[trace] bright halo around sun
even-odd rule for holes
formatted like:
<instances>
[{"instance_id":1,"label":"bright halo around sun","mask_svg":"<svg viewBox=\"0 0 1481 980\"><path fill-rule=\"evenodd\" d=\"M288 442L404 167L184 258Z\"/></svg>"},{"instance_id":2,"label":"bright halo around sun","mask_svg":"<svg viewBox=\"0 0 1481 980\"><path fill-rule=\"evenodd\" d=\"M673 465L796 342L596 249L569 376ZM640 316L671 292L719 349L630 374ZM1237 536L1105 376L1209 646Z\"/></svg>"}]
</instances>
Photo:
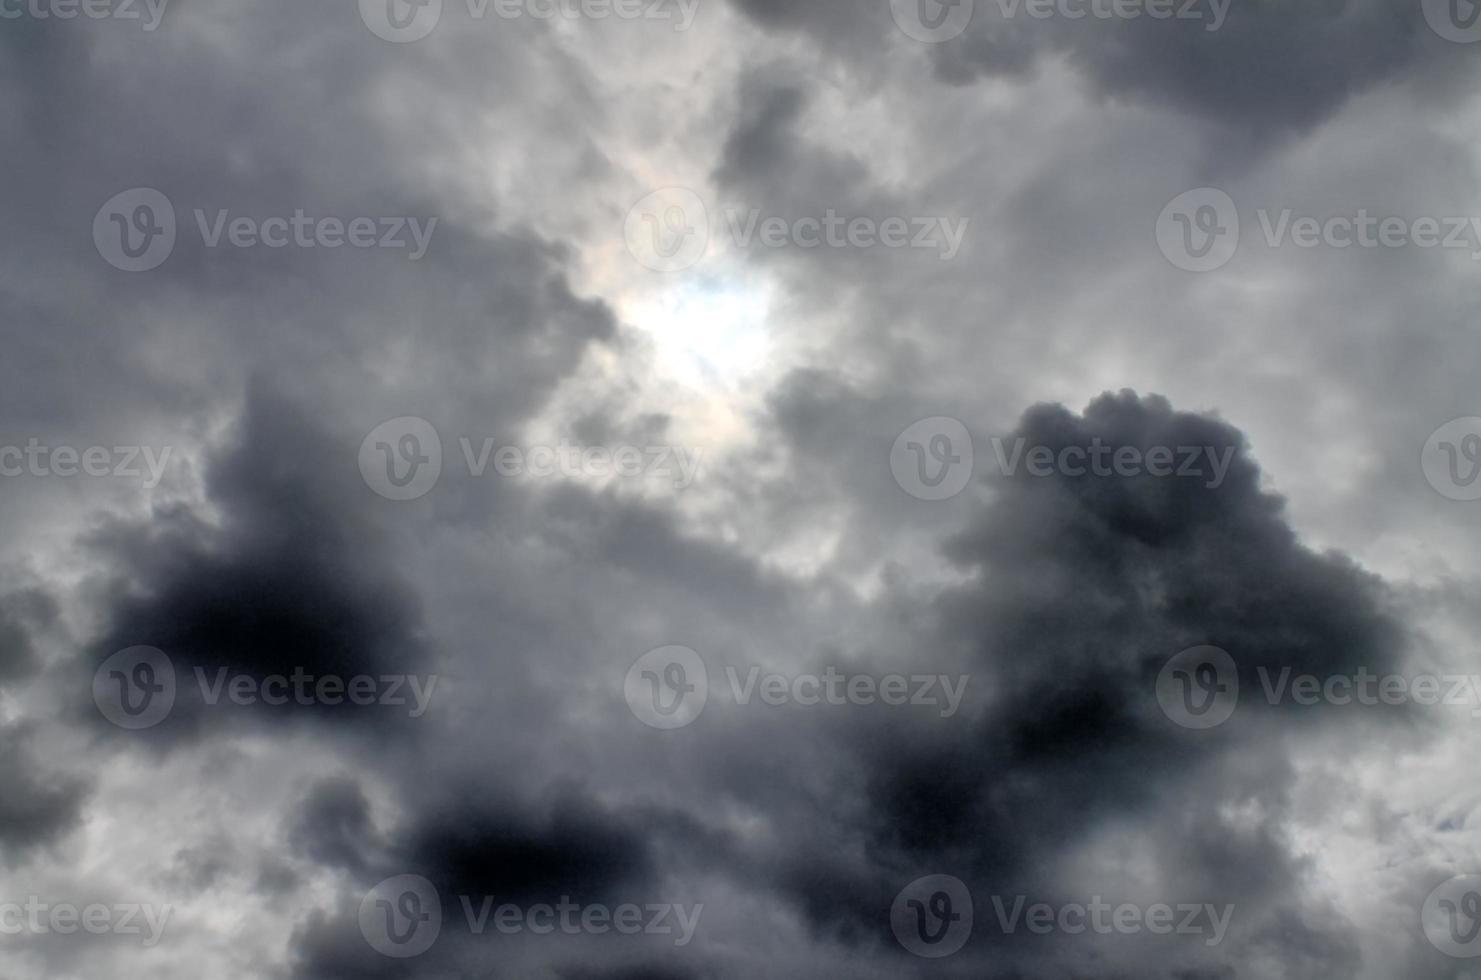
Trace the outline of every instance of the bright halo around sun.
<instances>
[{"instance_id":1,"label":"bright halo around sun","mask_svg":"<svg viewBox=\"0 0 1481 980\"><path fill-rule=\"evenodd\" d=\"M758 277L688 277L664 288L645 292L625 306L624 314L628 323L649 335L661 372L691 386L737 388L765 368L773 349L769 323L772 301L772 287Z\"/></svg>"}]
</instances>

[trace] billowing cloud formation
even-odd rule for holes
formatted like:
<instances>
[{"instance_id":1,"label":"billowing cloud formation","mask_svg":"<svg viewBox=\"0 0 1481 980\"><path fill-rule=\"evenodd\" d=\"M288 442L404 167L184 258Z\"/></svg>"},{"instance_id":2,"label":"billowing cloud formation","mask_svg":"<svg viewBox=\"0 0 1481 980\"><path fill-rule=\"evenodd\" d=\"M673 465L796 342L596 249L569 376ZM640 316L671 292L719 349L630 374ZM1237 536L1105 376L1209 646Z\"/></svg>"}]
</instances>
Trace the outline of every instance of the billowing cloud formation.
<instances>
[{"instance_id":1,"label":"billowing cloud formation","mask_svg":"<svg viewBox=\"0 0 1481 980\"><path fill-rule=\"evenodd\" d=\"M702 1L690 23L621 4L166 2L155 30L122 16L54 16L41 0L0 6L0 155L9 178L0 202L0 821L0 971L8 980L201 974L263 980L502 978L712 980L727 978L1453 978L1472 900L1451 879L1481 870L1481 797L1463 776L1477 745L1474 474L1474 249L1271 242L1263 220L1477 215L1473 50L1437 26L1435 2L1204 3L1205 20L1032 17L1039 4L979 0L959 36L924 44L899 25L905 3ZM1229 194L1244 228L1226 266L1190 273L1156 233L1166 203L1209 182ZM1473 702L1366 704L1267 696L1279 678L1473 677ZM359 468L367 434L398 418L438 436L441 470L414 500L392 500ZM93 685L106 658L141 645L168 655L179 687L168 714L136 730ZM149 189L168 200L176 239L155 269L131 272L109 245L106 201ZM953 252L795 239L797 221L947 221L965 233ZM570 446L609 458L623 444L697 462L685 484L590 463L553 473L502 471L499 455ZM165 924L159 937L12 926L28 904L136 906ZM1228 652L1232 674L1190 669L1173 680L1238 702L1220 725L1184 726L1161 686L1174 654L1208 644ZM324 697L263 703L275 677L426 683L424 710ZM919 421L945 419L972 442L914 444L973 477L933 500L890 464ZM426 250L258 238L307 221L418 221ZM1074 929L1075 908L1189 908L1191 929ZM895 678L950 701L802 698L815 678ZM706 243L685 269L655 273L634 230ZM66 468L90 449L159 463L147 478ZM708 213L630 211L659 187L688 188ZM699 695L704 709L674 729L653 717L663 694ZM437 19L421 40L387 40L380 15ZM678 645L693 651L685 672L642 670L639 657ZM781 244L736 233L751 217L786 227ZM930 915L962 948L931 959ZM603 929L623 909L665 928Z\"/></svg>"}]
</instances>

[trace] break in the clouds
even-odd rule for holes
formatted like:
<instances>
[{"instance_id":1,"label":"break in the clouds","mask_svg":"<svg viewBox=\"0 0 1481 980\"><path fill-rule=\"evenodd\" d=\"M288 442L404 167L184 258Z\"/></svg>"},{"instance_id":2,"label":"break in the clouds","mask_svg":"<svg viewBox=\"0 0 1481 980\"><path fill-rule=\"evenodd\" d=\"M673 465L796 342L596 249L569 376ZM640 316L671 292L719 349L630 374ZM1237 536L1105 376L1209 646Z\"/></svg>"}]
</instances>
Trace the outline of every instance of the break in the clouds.
<instances>
[{"instance_id":1,"label":"break in the clouds","mask_svg":"<svg viewBox=\"0 0 1481 980\"><path fill-rule=\"evenodd\" d=\"M717 980L734 977L1453 978L1481 951L1481 795L1467 778L1481 712L1475 514L1481 483L1473 257L1439 239L1479 217L1474 7L1437 0L1000 0L823 2L595 0L81 3L0 0L0 219L0 867L0 973L9 979L207 975L264 980L501 978Z\"/></svg>"}]
</instances>

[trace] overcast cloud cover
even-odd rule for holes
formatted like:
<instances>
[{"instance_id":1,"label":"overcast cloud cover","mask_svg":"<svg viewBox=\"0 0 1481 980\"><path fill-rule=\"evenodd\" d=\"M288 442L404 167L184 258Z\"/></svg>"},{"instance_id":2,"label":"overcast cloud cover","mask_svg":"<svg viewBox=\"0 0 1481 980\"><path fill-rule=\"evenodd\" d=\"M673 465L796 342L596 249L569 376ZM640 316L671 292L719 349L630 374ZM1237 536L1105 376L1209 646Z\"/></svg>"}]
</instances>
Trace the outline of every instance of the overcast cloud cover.
<instances>
[{"instance_id":1,"label":"overcast cloud cover","mask_svg":"<svg viewBox=\"0 0 1481 980\"><path fill-rule=\"evenodd\" d=\"M1454 980L1481 975L1481 605L1481 331L1481 6L1453 0L0 0L0 405L0 979L93 980L721 980L750 977Z\"/></svg>"}]
</instances>

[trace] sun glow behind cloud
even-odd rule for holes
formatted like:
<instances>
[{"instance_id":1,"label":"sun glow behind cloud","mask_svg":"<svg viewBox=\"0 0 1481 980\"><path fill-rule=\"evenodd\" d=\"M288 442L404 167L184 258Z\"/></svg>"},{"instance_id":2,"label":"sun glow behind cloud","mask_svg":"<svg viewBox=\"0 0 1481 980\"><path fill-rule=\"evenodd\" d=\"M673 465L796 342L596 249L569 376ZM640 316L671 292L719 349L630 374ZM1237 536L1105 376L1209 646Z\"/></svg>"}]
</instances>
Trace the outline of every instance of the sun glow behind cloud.
<instances>
[{"instance_id":1,"label":"sun glow behind cloud","mask_svg":"<svg viewBox=\"0 0 1481 980\"><path fill-rule=\"evenodd\" d=\"M661 370L690 386L710 388L717 385L732 392L764 370L774 349L769 319L772 303L772 288L765 282L725 276L702 276L678 281L670 288L648 293L624 310L626 320L650 336Z\"/></svg>"}]
</instances>

